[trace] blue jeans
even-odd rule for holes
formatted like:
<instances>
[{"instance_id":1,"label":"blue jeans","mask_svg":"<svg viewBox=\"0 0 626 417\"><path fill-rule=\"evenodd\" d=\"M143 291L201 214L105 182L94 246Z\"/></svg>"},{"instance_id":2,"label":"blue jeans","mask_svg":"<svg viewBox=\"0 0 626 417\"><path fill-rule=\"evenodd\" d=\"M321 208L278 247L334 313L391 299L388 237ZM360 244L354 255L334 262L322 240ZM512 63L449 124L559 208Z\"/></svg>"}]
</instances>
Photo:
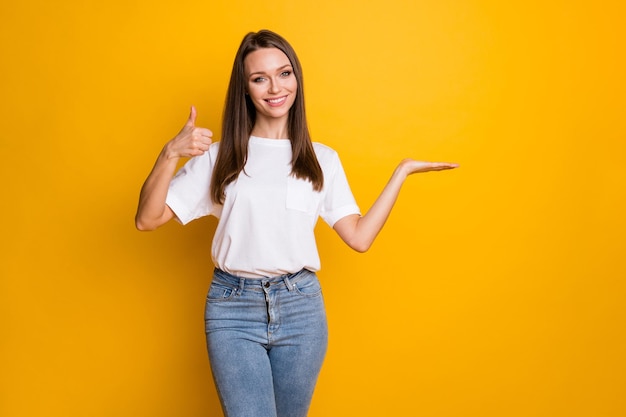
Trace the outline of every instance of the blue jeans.
<instances>
[{"instance_id":1,"label":"blue jeans","mask_svg":"<svg viewBox=\"0 0 626 417\"><path fill-rule=\"evenodd\" d=\"M315 273L305 270L292 274L260 279L243 279L216 269L207 298L205 317L207 344L212 373L225 417L306 417L316 383L326 351L328 334L325 310L320 284Z\"/></svg>"}]
</instances>

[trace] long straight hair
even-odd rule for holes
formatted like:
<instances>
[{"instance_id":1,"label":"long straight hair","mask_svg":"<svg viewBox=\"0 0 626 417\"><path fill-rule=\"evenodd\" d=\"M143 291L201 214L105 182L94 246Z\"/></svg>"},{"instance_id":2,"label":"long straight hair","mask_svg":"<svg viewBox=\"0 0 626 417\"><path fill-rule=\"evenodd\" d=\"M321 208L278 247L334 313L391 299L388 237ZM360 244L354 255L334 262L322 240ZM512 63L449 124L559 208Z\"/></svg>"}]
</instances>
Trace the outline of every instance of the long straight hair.
<instances>
[{"instance_id":1,"label":"long straight hair","mask_svg":"<svg viewBox=\"0 0 626 417\"><path fill-rule=\"evenodd\" d=\"M227 93L223 116L222 133L218 154L211 182L211 198L215 203L223 204L225 197L225 189L228 184L235 180L243 169L247 160L249 138L256 120L256 110L250 98L246 94L247 78L246 80L244 61L248 54L262 48L276 48L282 51L289 59L297 81L297 90L295 100L289 111L287 128L292 149L291 175L311 182L314 190L321 191L323 187L323 174L313 148L306 119L303 83L301 66L295 52L289 43L279 35L268 30L262 30L256 33L250 32L244 37L236 54Z\"/></svg>"}]
</instances>

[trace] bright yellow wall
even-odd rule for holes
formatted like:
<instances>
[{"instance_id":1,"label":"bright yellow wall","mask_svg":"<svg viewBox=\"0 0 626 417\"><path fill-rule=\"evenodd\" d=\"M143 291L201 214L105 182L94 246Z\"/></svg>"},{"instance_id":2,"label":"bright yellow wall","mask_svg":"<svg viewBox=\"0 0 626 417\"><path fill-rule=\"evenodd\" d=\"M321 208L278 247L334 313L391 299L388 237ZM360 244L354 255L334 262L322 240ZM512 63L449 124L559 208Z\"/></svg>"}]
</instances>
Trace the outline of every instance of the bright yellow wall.
<instances>
[{"instance_id":1,"label":"bright yellow wall","mask_svg":"<svg viewBox=\"0 0 626 417\"><path fill-rule=\"evenodd\" d=\"M3 186L0 309L0 416L146 416L155 417L220 415L204 347L202 312L210 275L209 243L215 221L204 219L184 228L172 223L152 234L134 231L133 218L140 187L162 145L182 127L192 103L199 108L199 123L218 133L222 104L234 51L245 32L267 27L285 35L297 49L305 69L307 104L314 138L339 150L359 205L368 207L399 160L405 156L460 162L460 170L411 177L385 230L367 255L353 253L321 222L318 228L323 266L321 273L331 324L331 345L311 411L311 417L346 416L608 417L626 415L626 297L624 160L626 156L625 7L621 1L567 1L393 0L378 2L324 0L308 1L53 1L4 1L0 6L0 130Z\"/></svg>"}]
</instances>

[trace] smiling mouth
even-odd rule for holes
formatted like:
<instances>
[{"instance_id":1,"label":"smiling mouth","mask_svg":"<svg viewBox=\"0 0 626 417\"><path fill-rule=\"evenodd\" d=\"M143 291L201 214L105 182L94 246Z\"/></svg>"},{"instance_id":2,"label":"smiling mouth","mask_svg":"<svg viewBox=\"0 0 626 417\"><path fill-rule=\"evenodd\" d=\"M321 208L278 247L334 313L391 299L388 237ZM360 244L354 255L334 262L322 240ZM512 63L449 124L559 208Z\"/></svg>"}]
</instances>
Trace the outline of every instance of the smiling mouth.
<instances>
[{"instance_id":1,"label":"smiling mouth","mask_svg":"<svg viewBox=\"0 0 626 417\"><path fill-rule=\"evenodd\" d=\"M283 104L286 100L287 96L281 96L283 97L279 97L270 99L265 99L266 102L271 106L279 106Z\"/></svg>"}]
</instances>

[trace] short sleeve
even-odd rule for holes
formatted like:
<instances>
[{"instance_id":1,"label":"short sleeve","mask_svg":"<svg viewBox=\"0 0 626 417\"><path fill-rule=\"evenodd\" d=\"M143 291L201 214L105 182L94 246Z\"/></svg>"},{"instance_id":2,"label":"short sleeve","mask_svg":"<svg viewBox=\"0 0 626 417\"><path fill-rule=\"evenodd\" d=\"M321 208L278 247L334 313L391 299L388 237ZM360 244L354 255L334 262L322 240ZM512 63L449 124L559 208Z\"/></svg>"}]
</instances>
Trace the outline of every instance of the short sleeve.
<instances>
[{"instance_id":1,"label":"short sleeve","mask_svg":"<svg viewBox=\"0 0 626 417\"><path fill-rule=\"evenodd\" d=\"M186 224L195 219L212 214L215 208L210 196L210 185L219 143L214 143L207 152L199 156L191 158L184 166L180 168L171 181L166 200L166 204L172 209L181 224Z\"/></svg>"},{"instance_id":2,"label":"short sleeve","mask_svg":"<svg viewBox=\"0 0 626 417\"><path fill-rule=\"evenodd\" d=\"M322 152L318 157L324 171L324 181L323 200L320 215L329 226L333 227L336 222L347 215L356 214L361 214L357 204L352 193L343 168L338 155L336 152L326 148L327 152Z\"/></svg>"}]
</instances>

